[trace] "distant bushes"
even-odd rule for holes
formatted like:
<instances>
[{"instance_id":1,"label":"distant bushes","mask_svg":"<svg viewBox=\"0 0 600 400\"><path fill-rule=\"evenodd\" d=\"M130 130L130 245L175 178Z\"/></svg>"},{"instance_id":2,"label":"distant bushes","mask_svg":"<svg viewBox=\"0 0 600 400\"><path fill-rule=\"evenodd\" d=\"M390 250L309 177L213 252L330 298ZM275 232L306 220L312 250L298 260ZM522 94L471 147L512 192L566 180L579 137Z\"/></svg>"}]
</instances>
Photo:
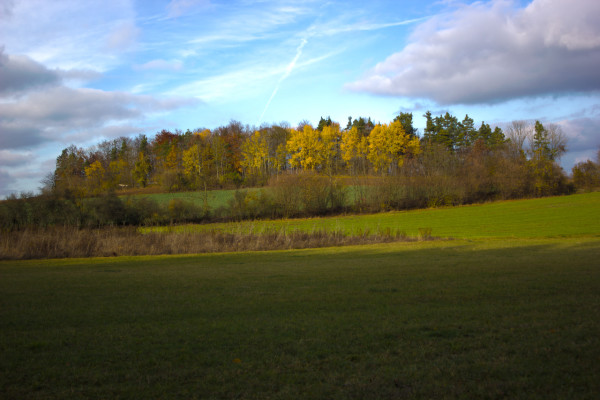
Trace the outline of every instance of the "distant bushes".
<instances>
[{"instance_id":1,"label":"distant bushes","mask_svg":"<svg viewBox=\"0 0 600 400\"><path fill-rule=\"evenodd\" d=\"M93 198L84 198L62 197L46 194L38 196L23 194L19 197L13 195L0 203L0 229L6 231L22 230L28 228L45 228L59 226L69 226L81 228L91 228L107 226L117 226L162 225L171 223L198 222L204 221L207 215L202 208L192 203L176 199L171 200L165 207L148 197L120 198L111 192L102 196Z\"/></svg>"},{"instance_id":2,"label":"distant bushes","mask_svg":"<svg viewBox=\"0 0 600 400\"><path fill-rule=\"evenodd\" d=\"M271 178L267 186L259 190L237 190L227 205L211 210L208 206L174 198L166 204L159 204L150 197L119 197L113 192L92 198L78 197L68 192L52 192L37 196L26 194L11 196L0 204L0 229L8 231L59 226L71 226L81 228L94 228L106 226L143 226L235 220L285 218L328 215L348 212L359 213L459 205L501 199L508 199L572 193L575 188L555 164L549 163L544 167L532 168L527 161L507 163L505 157L465 158L459 163L453 155L436 153L408 161L396 175L342 178L323 175L312 172L287 173ZM576 176L576 182L587 187L595 182L597 170L583 165L581 174Z\"/></svg>"},{"instance_id":3,"label":"distant bushes","mask_svg":"<svg viewBox=\"0 0 600 400\"><path fill-rule=\"evenodd\" d=\"M263 218L284 218L306 216L318 216L342 212L350 209L346 203L346 195L347 189L340 179L307 172L303 172L296 174L283 174L270 180L268 188L257 191L239 190L235 192L234 197L228 204L228 208L219 210L215 216L220 216L225 219L241 220Z\"/></svg>"}]
</instances>

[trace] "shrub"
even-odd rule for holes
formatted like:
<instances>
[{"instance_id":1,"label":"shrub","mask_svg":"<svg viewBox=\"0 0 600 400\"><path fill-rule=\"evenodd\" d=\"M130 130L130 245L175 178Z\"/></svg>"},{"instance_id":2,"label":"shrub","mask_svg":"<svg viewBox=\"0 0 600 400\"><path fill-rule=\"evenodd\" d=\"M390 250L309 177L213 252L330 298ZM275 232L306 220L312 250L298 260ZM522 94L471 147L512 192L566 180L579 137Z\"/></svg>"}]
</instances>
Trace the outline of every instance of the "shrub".
<instances>
[{"instance_id":1,"label":"shrub","mask_svg":"<svg viewBox=\"0 0 600 400\"><path fill-rule=\"evenodd\" d=\"M136 197L134 198L129 198L125 201L126 211L126 224L131 225L157 225L168 222L168 218L157 202L148 197Z\"/></svg>"},{"instance_id":2,"label":"shrub","mask_svg":"<svg viewBox=\"0 0 600 400\"><path fill-rule=\"evenodd\" d=\"M276 213L286 217L302 215L322 215L331 212L339 212L345 208L346 198L346 188L342 181L338 179L321 175L311 172L301 172L303 173L282 175L272 179L270 182L271 191L273 195L273 203Z\"/></svg>"},{"instance_id":3,"label":"shrub","mask_svg":"<svg viewBox=\"0 0 600 400\"><path fill-rule=\"evenodd\" d=\"M578 163L572 168L573 182L576 188L590 191L594 188L600 187L600 166L590 160L586 160L588 161Z\"/></svg>"},{"instance_id":4,"label":"shrub","mask_svg":"<svg viewBox=\"0 0 600 400\"><path fill-rule=\"evenodd\" d=\"M297 183L297 179L296 175L290 174L284 174L271 178L269 185L273 198L273 205L275 209L275 213L287 218L300 215L301 209L301 190Z\"/></svg>"},{"instance_id":5,"label":"shrub","mask_svg":"<svg viewBox=\"0 0 600 400\"><path fill-rule=\"evenodd\" d=\"M168 209L168 215L171 223L188 222L201 220L203 216L203 211L201 208L190 202L179 199L173 199L169 201L167 209Z\"/></svg>"},{"instance_id":6,"label":"shrub","mask_svg":"<svg viewBox=\"0 0 600 400\"><path fill-rule=\"evenodd\" d=\"M88 199L84 204L85 225L89 226L124 225L126 222L126 209L122 201L116 196L114 192L112 192L100 197Z\"/></svg>"},{"instance_id":7,"label":"shrub","mask_svg":"<svg viewBox=\"0 0 600 400\"><path fill-rule=\"evenodd\" d=\"M255 191L241 190L237 190L234 194L234 198L229 201L229 216L235 220L265 218L272 218L277 216L272 197L264 190Z\"/></svg>"}]
</instances>

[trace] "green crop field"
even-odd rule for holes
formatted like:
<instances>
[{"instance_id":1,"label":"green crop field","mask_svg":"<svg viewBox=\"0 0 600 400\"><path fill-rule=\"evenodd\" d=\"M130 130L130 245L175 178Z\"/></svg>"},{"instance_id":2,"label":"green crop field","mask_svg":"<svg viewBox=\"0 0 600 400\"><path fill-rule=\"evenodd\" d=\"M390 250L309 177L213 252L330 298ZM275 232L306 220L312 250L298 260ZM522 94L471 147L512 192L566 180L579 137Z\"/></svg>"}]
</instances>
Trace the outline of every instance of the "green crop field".
<instances>
[{"instance_id":1,"label":"green crop field","mask_svg":"<svg viewBox=\"0 0 600 400\"><path fill-rule=\"evenodd\" d=\"M498 398L521 399L595 399L600 397L600 252L599 195L593 194L401 213L295 221L307 230L315 226L354 228L361 225L403 224L407 230L430 227L434 235L456 237L452 240L287 251L148 257L134 257L0 262L0 399L105 399L109 398L262 399L431 399Z\"/></svg>"},{"instance_id":2,"label":"green crop field","mask_svg":"<svg viewBox=\"0 0 600 400\"><path fill-rule=\"evenodd\" d=\"M186 225L171 227L148 228L149 231L169 230L174 231L216 230L229 232L270 231L281 229L294 230L340 230L352 234L369 230L375 232L387 229L400 230L411 236L417 236L420 229L430 229L433 236L448 238L508 238L560 237L578 235L600 235L600 192L583 194L524 200L505 201L467 206L361 215L267 221L246 221L239 223L222 223L199 225Z\"/></svg>"}]
</instances>

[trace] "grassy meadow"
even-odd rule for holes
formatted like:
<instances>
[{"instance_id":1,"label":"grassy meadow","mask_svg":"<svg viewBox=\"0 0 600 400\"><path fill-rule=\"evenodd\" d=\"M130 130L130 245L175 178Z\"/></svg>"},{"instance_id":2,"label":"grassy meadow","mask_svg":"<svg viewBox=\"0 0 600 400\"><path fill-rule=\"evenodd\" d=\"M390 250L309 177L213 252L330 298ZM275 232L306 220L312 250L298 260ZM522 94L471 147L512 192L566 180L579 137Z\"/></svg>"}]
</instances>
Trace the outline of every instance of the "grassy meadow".
<instances>
[{"instance_id":1,"label":"grassy meadow","mask_svg":"<svg viewBox=\"0 0 600 400\"><path fill-rule=\"evenodd\" d=\"M174 199L186 201L203 208L205 204L212 210L222 207L226 207L231 200L233 200L236 190L232 189L224 189L222 190L195 191L183 192L161 193L137 194L120 196L124 198L130 197L135 198L149 198L161 205L168 205L169 202ZM261 189L240 189L247 191L258 191Z\"/></svg>"},{"instance_id":2,"label":"grassy meadow","mask_svg":"<svg viewBox=\"0 0 600 400\"><path fill-rule=\"evenodd\" d=\"M401 231L416 238L424 230L430 230L433 236L445 238L513 238L559 237L578 235L600 235L600 192L593 192L568 196L549 197L534 199L506 201L455 207L390 212L386 213L313 218L236 222L195 225L183 225L171 227L142 228L143 232L164 232L168 231L181 232L208 231L239 232L267 232L280 230L321 231L342 231L348 234L361 234L367 232L382 232L388 230Z\"/></svg>"},{"instance_id":3,"label":"grassy meadow","mask_svg":"<svg viewBox=\"0 0 600 400\"><path fill-rule=\"evenodd\" d=\"M422 399L506 398L515 399L597 399L600 395L600 195L593 194L489 204L465 207L323 219L276 221L271 224L298 224L304 230L318 225L348 229L401 226L408 232L430 227L434 236L449 236L455 240L394 243L298 250L185 255L15 261L0 261L0 399L118 399L176 398L195 399L376 399L399 398Z\"/></svg>"}]
</instances>

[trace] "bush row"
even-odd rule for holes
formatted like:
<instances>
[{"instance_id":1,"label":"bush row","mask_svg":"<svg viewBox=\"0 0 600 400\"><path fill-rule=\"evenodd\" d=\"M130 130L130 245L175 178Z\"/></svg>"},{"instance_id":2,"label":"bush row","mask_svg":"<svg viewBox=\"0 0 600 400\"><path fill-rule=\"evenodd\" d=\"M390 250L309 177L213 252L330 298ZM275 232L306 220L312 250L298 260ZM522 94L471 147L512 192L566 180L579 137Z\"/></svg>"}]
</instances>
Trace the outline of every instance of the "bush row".
<instances>
[{"instance_id":1,"label":"bush row","mask_svg":"<svg viewBox=\"0 0 600 400\"><path fill-rule=\"evenodd\" d=\"M0 230L15 230L33 227L67 226L86 227L136 225L163 225L176 223L315 216L347 212L374 212L467 204L492 200L573 193L574 189L556 164L547 164L541 180L530 166L516 163L504 163L502 158L495 164L489 157L485 162L456 165L451 158L446 160L438 156L431 160L424 156L412 164L405 165L401 173L395 175L342 178L307 172L284 174L271 178L267 187L260 190L238 190L227 206L211 210L204 206L174 198L166 205L161 205L148 197L120 198L113 192L94 198L78 198L68 192L39 195L23 194L19 197L12 196L0 203ZM435 167L423 163L438 163Z\"/></svg>"},{"instance_id":2,"label":"bush row","mask_svg":"<svg viewBox=\"0 0 600 400\"><path fill-rule=\"evenodd\" d=\"M11 196L4 201L0 202L0 230L17 230L32 227L46 228L56 226L92 227L135 225L162 225L171 223L194 222L201 222L207 217L202 207L175 198L165 206L160 205L149 197L120 198L114 193L109 193L100 197L79 199L54 195L33 196L28 194L23 194L19 197Z\"/></svg>"}]
</instances>

